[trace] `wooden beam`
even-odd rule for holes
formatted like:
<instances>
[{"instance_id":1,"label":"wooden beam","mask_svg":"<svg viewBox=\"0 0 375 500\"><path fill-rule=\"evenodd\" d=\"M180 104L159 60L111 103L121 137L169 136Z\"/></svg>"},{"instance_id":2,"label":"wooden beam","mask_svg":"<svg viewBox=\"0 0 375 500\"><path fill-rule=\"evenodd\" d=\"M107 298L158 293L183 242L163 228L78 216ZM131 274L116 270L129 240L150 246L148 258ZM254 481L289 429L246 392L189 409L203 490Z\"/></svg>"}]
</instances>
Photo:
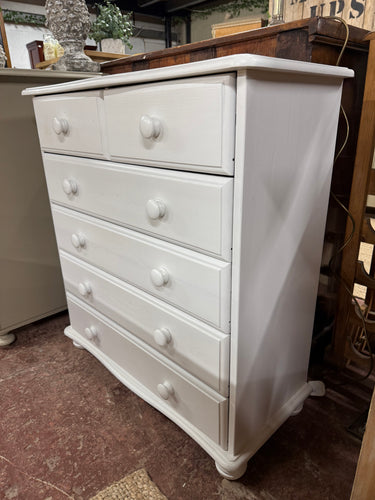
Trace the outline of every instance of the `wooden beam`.
<instances>
[{"instance_id":1,"label":"wooden beam","mask_svg":"<svg viewBox=\"0 0 375 500\"><path fill-rule=\"evenodd\" d=\"M10 68L12 67L11 62L10 54L8 45L3 16L1 10L0 12L0 41L2 44L7 60L7 67Z\"/></svg>"},{"instance_id":2,"label":"wooden beam","mask_svg":"<svg viewBox=\"0 0 375 500\"><path fill-rule=\"evenodd\" d=\"M166 10L169 14L170 13L174 12L198 5L199 4L206 3L201 0L169 0L167 1Z\"/></svg>"}]
</instances>

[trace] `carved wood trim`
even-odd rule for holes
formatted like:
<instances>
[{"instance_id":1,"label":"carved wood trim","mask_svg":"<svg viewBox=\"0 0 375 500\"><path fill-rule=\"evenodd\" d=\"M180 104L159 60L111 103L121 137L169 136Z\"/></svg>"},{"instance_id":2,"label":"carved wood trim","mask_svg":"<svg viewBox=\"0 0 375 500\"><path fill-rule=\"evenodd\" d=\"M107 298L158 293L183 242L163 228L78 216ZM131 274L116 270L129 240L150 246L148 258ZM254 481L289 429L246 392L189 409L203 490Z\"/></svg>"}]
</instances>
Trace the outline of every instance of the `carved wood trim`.
<instances>
[{"instance_id":1,"label":"carved wood trim","mask_svg":"<svg viewBox=\"0 0 375 500\"><path fill-rule=\"evenodd\" d=\"M356 264L356 267L355 282L359 284L375 290L375 279L370 276L365 269L364 264L362 261L358 260Z\"/></svg>"},{"instance_id":2,"label":"carved wood trim","mask_svg":"<svg viewBox=\"0 0 375 500\"><path fill-rule=\"evenodd\" d=\"M375 245L375 231L372 226L371 223L371 219L370 217L366 217L363 222L361 238L362 241L370 244Z\"/></svg>"}]
</instances>

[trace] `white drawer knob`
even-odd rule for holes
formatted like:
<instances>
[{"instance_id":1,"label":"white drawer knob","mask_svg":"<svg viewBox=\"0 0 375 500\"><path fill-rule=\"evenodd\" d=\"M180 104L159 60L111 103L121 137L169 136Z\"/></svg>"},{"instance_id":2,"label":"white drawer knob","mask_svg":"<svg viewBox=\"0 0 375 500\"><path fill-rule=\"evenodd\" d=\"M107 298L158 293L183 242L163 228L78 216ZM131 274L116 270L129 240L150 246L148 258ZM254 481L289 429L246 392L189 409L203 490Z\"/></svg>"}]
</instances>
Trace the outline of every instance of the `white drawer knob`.
<instances>
[{"instance_id":1,"label":"white drawer knob","mask_svg":"<svg viewBox=\"0 0 375 500\"><path fill-rule=\"evenodd\" d=\"M78 190L78 186L75 180L71 179L64 179L62 183L62 188L66 195L76 194Z\"/></svg>"},{"instance_id":2,"label":"white drawer knob","mask_svg":"<svg viewBox=\"0 0 375 500\"><path fill-rule=\"evenodd\" d=\"M96 328L93 326L85 328L84 332L87 339L89 340L93 340L96 338L97 338L98 333Z\"/></svg>"},{"instance_id":3,"label":"white drawer knob","mask_svg":"<svg viewBox=\"0 0 375 500\"><path fill-rule=\"evenodd\" d=\"M78 249L85 246L85 237L80 233L73 233L71 237L71 241L73 245L76 249Z\"/></svg>"},{"instance_id":4,"label":"white drawer knob","mask_svg":"<svg viewBox=\"0 0 375 500\"><path fill-rule=\"evenodd\" d=\"M160 287L167 284L169 280L169 274L168 272L165 268L162 267L158 268L152 269L150 274L152 283L157 287Z\"/></svg>"},{"instance_id":5,"label":"white drawer knob","mask_svg":"<svg viewBox=\"0 0 375 500\"><path fill-rule=\"evenodd\" d=\"M173 387L170 382L167 381L162 384L158 384L157 387L158 392L161 397L166 400L172 395L174 394L174 390Z\"/></svg>"},{"instance_id":6,"label":"white drawer knob","mask_svg":"<svg viewBox=\"0 0 375 500\"><path fill-rule=\"evenodd\" d=\"M92 290L90 284L81 282L78 286L78 290L81 296L86 297L91 294Z\"/></svg>"},{"instance_id":7,"label":"white drawer knob","mask_svg":"<svg viewBox=\"0 0 375 500\"><path fill-rule=\"evenodd\" d=\"M166 346L167 344L171 342L172 338L171 332L166 328L159 328L161 329L156 329L154 332L154 339L157 344L162 347Z\"/></svg>"},{"instance_id":8,"label":"white drawer knob","mask_svg":"<svg viewBox=\"0 0 375 500\"><path fill-rule=\"evenodd\" d=\"M161 131L161 124L160 120L154 117L147 115L143 115L140 120L139 127L140 131L142 135L145 139L152 139L156 138L160 135Z\"/></svg>"},{"instance_id":9,"label":"white drawer knob","mask_svg":"<svg viewBox=\"0 0 375 500\"><path fill-rule=\"evenodd\" d=\"M53 119L52 125L54 132L58 135L62 134L65 135L68 133L69 129L69 124L67 120L63 118L59 118L55 117Z\"/></svg>"},{"instance_id":10,"label":"white drawer knob","mask_svg":"<svg viewBox=\"0 0 375 500\"><path fill-rule=\"evenodd\" d=\"M155 220L161 218L165 215L166 211L166 206L164 202L160 200L156 199L150 199L146 204L146 210L147 214L151 219Z\"/></svg>"}]
</instances>

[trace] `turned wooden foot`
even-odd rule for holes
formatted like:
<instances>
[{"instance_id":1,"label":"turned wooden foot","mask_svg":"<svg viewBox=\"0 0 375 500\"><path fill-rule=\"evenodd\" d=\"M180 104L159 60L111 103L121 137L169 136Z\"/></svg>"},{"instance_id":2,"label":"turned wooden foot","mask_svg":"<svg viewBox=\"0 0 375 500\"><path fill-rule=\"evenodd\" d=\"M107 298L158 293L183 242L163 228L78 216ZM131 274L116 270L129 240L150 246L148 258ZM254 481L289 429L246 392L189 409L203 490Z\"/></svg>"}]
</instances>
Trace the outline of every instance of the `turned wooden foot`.
<instances>
[{"instance_id":1,"label":"turned wooden foot","mask_svg":"<svg viewBox=\"0 0 375 500\"><path fill-rule=\"evenodd\" d=\"M236 480L240 478L246 471L247 467L247 461L243 463L240 463L237 467L232 464L228 464L228 466L226 466L222 464L219 464L216 460L215 464L217 469L220 474L220 475L229 480Z\"/></svg>"}]
</instances>

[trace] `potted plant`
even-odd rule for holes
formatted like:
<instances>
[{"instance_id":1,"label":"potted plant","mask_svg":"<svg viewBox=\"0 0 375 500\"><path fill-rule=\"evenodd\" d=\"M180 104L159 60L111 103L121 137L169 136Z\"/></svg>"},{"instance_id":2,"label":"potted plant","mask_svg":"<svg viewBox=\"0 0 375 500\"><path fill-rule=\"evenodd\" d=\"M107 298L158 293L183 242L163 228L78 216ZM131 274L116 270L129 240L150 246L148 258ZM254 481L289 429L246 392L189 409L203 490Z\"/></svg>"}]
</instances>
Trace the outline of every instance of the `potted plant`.
<instances>
[{"instance_id":1,"label":"potted plant","mask_svg":"<svg viewBox=\"0 0 375 500\"><path fill-rule=\"evenodd\" d=\"M132 46L130 43L129 39L133 32L133 24L131 20L132 13L122 13L118 6L114 4L111 0L104 0L104 4L96 4L98 11L97 19L92 23L89 35L93 40L101 43L101 50L105 52L119 53L121 54L125 53L125 43L131 50Z\"/></svg>"}]
</instances>

